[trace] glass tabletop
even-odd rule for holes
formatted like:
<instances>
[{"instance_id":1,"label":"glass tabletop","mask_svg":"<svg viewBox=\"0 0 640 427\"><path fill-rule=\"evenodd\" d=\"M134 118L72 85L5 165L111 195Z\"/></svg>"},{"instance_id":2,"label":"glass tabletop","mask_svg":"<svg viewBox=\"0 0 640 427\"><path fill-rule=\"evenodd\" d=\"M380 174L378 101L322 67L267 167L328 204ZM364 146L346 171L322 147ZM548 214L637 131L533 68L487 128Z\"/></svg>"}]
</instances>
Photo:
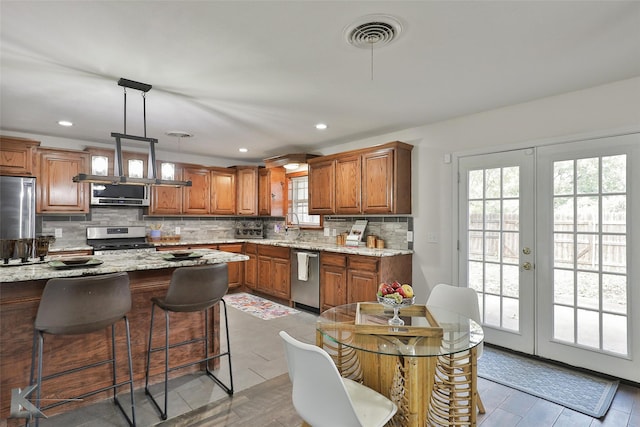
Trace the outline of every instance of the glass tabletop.
<instances>
[{"instance_id":1,"label":"glass tabletop","mask_svg":"<svg viewBox=\"0 0 640 427\"><path fill-rule=\"evenodd\" d=\"M424 357L453 354L468 350L480 344L484 337L482 327L473 320L458 313L438 307L421 305L418 304L400 309L399 315L406 323L402 326L391 326L386 322L394 316L393 309L385 307L376 302L348 304L332 308L323 312L317 320L317 331L322 334L323 339L355 349L385 355L396 355Z\"/></svg>"}]
</instances>

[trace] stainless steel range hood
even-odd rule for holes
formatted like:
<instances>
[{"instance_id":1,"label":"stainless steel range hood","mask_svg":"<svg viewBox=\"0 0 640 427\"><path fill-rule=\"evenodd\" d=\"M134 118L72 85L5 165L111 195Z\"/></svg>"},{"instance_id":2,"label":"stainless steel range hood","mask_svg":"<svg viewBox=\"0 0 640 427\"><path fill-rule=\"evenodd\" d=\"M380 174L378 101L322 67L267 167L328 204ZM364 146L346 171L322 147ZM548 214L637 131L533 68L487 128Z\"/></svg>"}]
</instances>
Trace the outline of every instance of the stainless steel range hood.
<instances>
[{"instance_id":1,"label":"stainless steel range hood","mask_svg":"<svg viewBox=\"0 0 640 427\"><path fill-rule=\"evenodd\" d=\"M159 141L155 138L148 138L146 135L146 98L144 94L150 90L153 86L146 84L122 78L121 77L118 81L118 85L124 87L124 133L111 132L111 136L115 138L116 143L115 152L114 176L108 176L85 174L81 173L74 177L72 181L81 183L85 182L90 183L117 184L162 186L183 187L190 187L193 183L189 181L165 180L157 178L157 172L155 150L155 145ZM148 178L135 178L127 177L123 173L122 139L141 142L145 142L149 144L148 157ZM126 133L126 124L127 116L126 109L127 105L126 94L126 88L134 89L143 92L143 113L144 136L130 135Z\"/></svg>"}]
</instances>

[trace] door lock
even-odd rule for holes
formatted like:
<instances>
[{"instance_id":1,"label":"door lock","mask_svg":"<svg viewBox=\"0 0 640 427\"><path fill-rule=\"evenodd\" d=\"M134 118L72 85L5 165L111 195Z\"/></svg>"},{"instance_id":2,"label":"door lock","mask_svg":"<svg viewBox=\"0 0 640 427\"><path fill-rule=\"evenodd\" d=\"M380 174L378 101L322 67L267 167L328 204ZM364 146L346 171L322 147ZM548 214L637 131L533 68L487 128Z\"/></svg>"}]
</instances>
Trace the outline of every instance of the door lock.
<instances>
[{"instance_id":1,"label":"door lock","mask_svg":"<svg viewBox=\"0 0 640 427\"><path fill-rule=\"evenodd\" d=\"M523 254L527 255L531 254L531 249L529 247L525 247L525 249L524 247L522 251L523 253Z\"/></svg>"},{"instance_id":2,"label":"door lock","mask_svg":"<svg viewBox=\"0 0 640 427\"><path fill-rule=\"evenodd\" d=\"M530 262L526 262L524 263L523 263L522 267L523 269L528 271L532 269L533 268L531 263Z\"/></svg>"}]
</instances>

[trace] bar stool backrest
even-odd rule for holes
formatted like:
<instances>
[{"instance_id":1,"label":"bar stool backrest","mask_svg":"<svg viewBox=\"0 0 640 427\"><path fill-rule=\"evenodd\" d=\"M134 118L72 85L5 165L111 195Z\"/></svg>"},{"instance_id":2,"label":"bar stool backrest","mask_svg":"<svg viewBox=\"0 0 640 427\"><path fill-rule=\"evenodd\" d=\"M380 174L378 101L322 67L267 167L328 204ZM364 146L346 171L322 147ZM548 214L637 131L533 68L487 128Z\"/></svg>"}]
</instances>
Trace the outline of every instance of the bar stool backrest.
<instances>
[{"instance_id":1,"label":"bar stool backrest","mask_svg":"<svg viewBox=\"0 0 640 427\"><path fill-rule=\"evenodd\" d=\"M35 329L49 334L62 335L69 335L89 333L103 329L124 317L131 308L131 294L129 284L129 277L126 272L86 277L60 278L50 279L45 286L41 299L35 321Z\"/></svg>"},{"instance_id":2,"label":"bar stool backrest","mask_svg":"<svg viewBox=\"0 0 640 427\"><path fill-rule=\"evenodd\" d=\"M181 267L174 270L166 297L157 301L160 306L170 311L185 312L199 311L207 309L218 303L228 291L228 267L226 263L218 263L203 266L187 267Z\"/></svg>"}]
</instances>

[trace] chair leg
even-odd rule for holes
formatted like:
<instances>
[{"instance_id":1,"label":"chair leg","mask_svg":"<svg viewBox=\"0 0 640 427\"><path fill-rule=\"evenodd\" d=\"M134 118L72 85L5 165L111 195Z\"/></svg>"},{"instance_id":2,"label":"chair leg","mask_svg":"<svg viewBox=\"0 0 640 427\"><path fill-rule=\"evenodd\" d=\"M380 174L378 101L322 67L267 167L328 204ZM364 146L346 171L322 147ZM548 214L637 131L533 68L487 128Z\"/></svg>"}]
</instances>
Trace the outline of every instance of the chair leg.
<instances>
[{"instance_id":1,"label":"chair leg","mask_svg":"<svg viewBox=\"0 0 640 427\"><path fill-rule=\"evenodd\" d=\"M168 398L167 394L168 384L168 367L169 361L168 357L169 341L169 319L168 312L165 310L165 329L166 333L165 338L165 344L164 348L165 352L165 367L164 390L165 394L164 399L164 409L162 409L148 388L150 364L150 356L152 351L162 349L162 346L155 349L152 348L152 338L154 322L155 307L155 303L152 304L149 339L148 344L145 377L145 393L149 398L160 414L161 419L166 420L167 418L167 408Z\"/></svg>"},{"instance_id":2,"label":"chair leg","mask_svg":"<svg viewBox=\"0 0 640 427\"><path fill-rule=\"evenodd\" d=\"M117 371L116 355L115 336L115 323L112 327L112 341L113 363L113 367L114 403L116 404L131 427L136 427L135 412L134 385L133 382L133 371L130 336L129 323L126 315L123 319L125 323L127 349L129 373L129 378L131 406L131 417L128 416L118 398L116 389L117 379L116 373ZM124 383L120 385L126 384Z\"/></svg>"},{"instance_id":3,"label":"chair leg","mask_svg":"<svg viewBox=\"0 0 640 427\"><path fill-rule=\"evenodd\" d=\"M229 395L233 395L234 391L233 382L233 378L231 360L230 339L229 337L228 320L226 304L222 298L221 300L224 310L225 326L227 347L226 353L221 353L215 356L209 357L209 331L208 310L205 310L205 364L205 368L207 375L211 378ZM209 360L220 358L225 355L228 359L230 383L229 386L225 385L220 379L213 374L209 367Z\"/></svg>"},{"instance_id":4,"label":"chair leg","mask_svg":"<svg viewBox=\"0 0 640 427\"><path fill-rule=\"evenodd\" d=\"M478 410L480 414L485 414L486 412L484 405L482 401L479 393L477 393L477 404Z\"/></svg>"}]
</instances>

